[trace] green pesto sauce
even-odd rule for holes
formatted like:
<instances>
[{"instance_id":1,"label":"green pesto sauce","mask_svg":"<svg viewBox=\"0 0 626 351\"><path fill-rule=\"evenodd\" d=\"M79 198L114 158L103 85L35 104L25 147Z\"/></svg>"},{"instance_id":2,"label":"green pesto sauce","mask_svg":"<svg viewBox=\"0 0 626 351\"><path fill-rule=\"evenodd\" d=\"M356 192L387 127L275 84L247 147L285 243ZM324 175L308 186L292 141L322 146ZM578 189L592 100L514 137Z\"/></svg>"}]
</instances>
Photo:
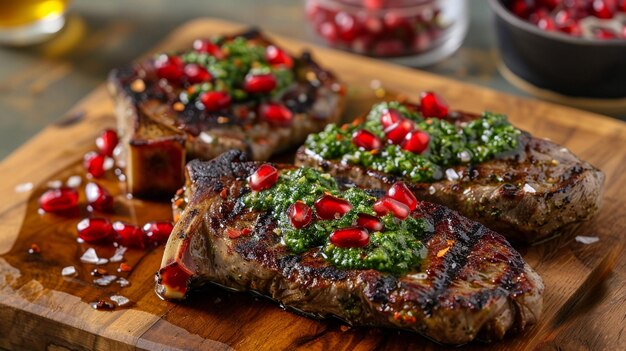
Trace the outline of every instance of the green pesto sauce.
<instances>
[{"instance_id":1,"label":"green pesto sauce","mask_svg":"<svg viewBox=\"0 0 626 351\"><path fill-rule=\"evenodd\" d=\"M486 112L479 118L461 127L436 118L423 119L418 113L409 110L403 105L397 102L385 102L375 105L370 111L364 124L359 126L349 125L339 127L333 124L329 125L321 133L309 135L305 144L307 148L327 160L340 160L348 163L361 165L378 171L405 177L416 182L425 182L434 181L442 178L445 168L464 163L480 163L517 149L521 132L510 124L505 115ZM384 133L380 120L381 114L389 107L401 112L404 117L413 120L417 128L428 133L430 137L428 148L422 155L403 150L399 145L385 145L380 152L373 154L357 147L351 141L353 132L359 129L366 129L384 140Z\"/></svg>"},{"instance_id":2,"label":"green pesto sauce","mask_svg":"<svg viewBox=\"0 0 626 351\"><path fill-rule=\"evenodd\" d=\"M249 94L242 88L245 77L248 73L259 74L273 73L276 78L277 86L269 95L278 95L294 82L295 76L291 68L279 67L273 67L265 60L265 46L241 37L236 37L231 40L223 41L216 37L213 41L227 56L223 59L218 59L210 54L191 51L180 55L185 63L195 63L205 67L214 77L214 81L195 85L187 91L181 93L181 102L186 103L194 100L202 93L208 91L225 91L229 93L235 102L240 102L250 100L258 100L266 98L268 94Z\"/></svg>"},{"instance_id":3,"label":"green pesto sauce","mask_svg":"<svg viewBox=\"0 0 626 351\"><path fill-rule=\"evenodd\" d=\"M382 218L384 228L382 232L370 233L370 243L362 248L340 248L330 243L329 236L334 230L355 225L359 213L374 215L372 206L377 199L359 188L350 188L341 191L336 182L330 175L308 168L300 168L281 172L278 182L270 189L246 194L242 200L246 206L260 210L269 211L278 220L279 234L285 246L294 253L300 253L312 248L320 247L323 255L327 261L340 268L351 269L374 269L395 274L401 274L413 270L417 270L425 253L425 249L420 239L423 233L433 231L432 226L425 219L415 219L410 217L405 220L398 220L390 214ZM352 210L339 219L329 220L318 219L315 214L314 202L326 193L347 200L353 206ZM309 225L298 230L292 226L287 215L287 208L298 200L304 201L313 211L313 219Z\"/></svg>"}]
</instances>

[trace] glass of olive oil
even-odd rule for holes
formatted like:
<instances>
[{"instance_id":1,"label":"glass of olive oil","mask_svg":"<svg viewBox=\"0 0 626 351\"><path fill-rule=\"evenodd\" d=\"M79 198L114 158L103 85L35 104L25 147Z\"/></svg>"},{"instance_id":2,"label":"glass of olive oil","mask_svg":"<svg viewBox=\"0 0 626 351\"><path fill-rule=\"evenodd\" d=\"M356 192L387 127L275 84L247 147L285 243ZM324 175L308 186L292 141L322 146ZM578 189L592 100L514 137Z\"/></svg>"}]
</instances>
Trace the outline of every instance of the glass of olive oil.
<instances>
[{"instance_id":1,"label":"glass of olive oil","mask_svg":"<svg viewBox=\"0 0 626 351\"><path fill-rule=\"evenodd\" d=\"M70 1L71 0L0 0L0 44L5 45L26 45L38 43L45 40L62 29L65 23L65 13Z\"/></svg>"}]
</instances>

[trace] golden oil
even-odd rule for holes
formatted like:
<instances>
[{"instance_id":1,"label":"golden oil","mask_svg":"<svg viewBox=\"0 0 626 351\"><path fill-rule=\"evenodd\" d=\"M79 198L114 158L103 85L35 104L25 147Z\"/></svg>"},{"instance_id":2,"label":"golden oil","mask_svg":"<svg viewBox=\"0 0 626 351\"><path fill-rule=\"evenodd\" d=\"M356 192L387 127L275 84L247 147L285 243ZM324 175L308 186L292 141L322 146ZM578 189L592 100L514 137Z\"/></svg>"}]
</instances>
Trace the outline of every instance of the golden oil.
<instances>
[{"instance_id":1,"label":"golden oil","mask_svg":"<svg viewBox=\"0 0 626 351\"><path fill-rule=\"evenodd\" d=\"M71 0L0 0L0 29L7 29L17 27L25 26L47 18L62 16Z\"/></svg>"}]
</instances>

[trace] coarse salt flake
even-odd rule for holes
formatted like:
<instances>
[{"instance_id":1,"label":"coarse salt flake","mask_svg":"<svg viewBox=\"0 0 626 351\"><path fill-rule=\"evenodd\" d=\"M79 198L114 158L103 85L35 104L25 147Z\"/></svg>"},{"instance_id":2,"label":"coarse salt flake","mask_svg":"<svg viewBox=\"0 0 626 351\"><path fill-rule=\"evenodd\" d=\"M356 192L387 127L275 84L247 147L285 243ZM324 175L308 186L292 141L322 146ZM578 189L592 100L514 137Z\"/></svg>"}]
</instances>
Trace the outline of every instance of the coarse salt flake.
<instances>
[{"instance_id":1,"label":"coarse salt flake","mask_svg":"<svg viewBox=\"0 0 626 351\"><path fill-rule=\"evenodd\" d=\"M99 260L99 256L98 258L96 251L92 248L88 248L80 258L81 262L86 263L97 264Z\"/></svg>"},{"instance_id":2,"label":"coarse salt flake","mask_svg":"<svg viewBox=\"0 0 626 351\"><path fill-rule=\"evenodd\" d=\"M459 179L459 175L458 174L454 169L450 168L445 171L446 174L446 178L450 181L458 180Z\"/></svg>"},{"instance_id":3,"label":"coarse salt flake","mask_svg":"<svg viewBox=\"0 0 626 351\"><path fill-rule=\"evenodd\" d=\"M117 279L117 276L113 275L106 275L94 280L93 283L100 286L107 286Z\"/></svg>"},{"instance_id":4,"label":"coarse salt flake","mask_svg":"<svg viewBox=\"0 0 626 351\"><path fill-rule=\"evenodd\" d=\"M127 297L119 295L114 295L110 297L110 301L111 300L121 307L122 306L127 305L130 301Z\"/></svg>"},{"instance_id":5,"label":"coarse salt flake","mask_svg":"<svg viewBox=\"0 0 626 351\"><path fill-rule=\"evenodd\" d=\"M80 176L76 175L72 176L71 176L67 179L66 184L67 186L72 188L76 188L81 185L82 181L82 179Z\"/></svg>"},{"instance_id":6,"label":"coarse salt flake","mask_svg":"<svg viewBox=\"0 0 626 351\"><path fill-rule=\"evenodd\" d=\"M595 236L576 236L575 239L578 242L584 244L591 244L595 243L599 241L599 237Z\"/></svg>"},{"instance_id":7,"label":"coarse salt flake","mask_svg":"<svg viewBox=\"0 0 626 351\"><path fill-rule=\"evenodd\" d=\"M525 184L523 188L523 190L527 193L536 193L536 191L531 185L527 184Z\"/></svg>"},{"instance_id":8,"label":"coarse salt flake","mask_svg":"<svg viewBox=\"0 0 626 351\"><path fill-rule=\"evenodd\" d=\"M76 268L73 266L67 266L62 269L61 274L62 276L67 277L76 276L77 274Z\"/></svg>"},{"instance_id":9,"label":"coarse salt flake","mask_svg":"<svg viewBox=\"0 0 626 351\"><path fill-rule=\"evenodd\" d=\"M29 182L25 182L27 183L22 183L15 186L15 192L20 193L28 192L32 190L33 188L33 183Z\"/></svg>"}]
</instances>

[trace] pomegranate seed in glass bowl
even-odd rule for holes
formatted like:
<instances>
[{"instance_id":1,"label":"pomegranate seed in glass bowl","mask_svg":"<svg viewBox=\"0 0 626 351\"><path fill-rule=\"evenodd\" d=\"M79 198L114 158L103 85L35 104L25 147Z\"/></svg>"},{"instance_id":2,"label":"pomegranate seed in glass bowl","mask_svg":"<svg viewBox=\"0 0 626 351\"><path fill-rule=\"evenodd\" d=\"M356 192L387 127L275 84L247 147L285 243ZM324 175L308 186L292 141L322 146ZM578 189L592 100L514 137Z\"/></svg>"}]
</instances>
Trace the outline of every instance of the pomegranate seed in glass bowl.
<instances>
[{"instance_id":1,"label":"pomegranate seed in glass bowl","mask_svg":"<svg viewBox=\"0 0 626 351\"><path fill-rule=\"evenodd\" d=\"M315 36L330 46L364 55L384 58L396 63L414 66L425 66L437 62L451 54L459 48L467 32L469 21L466 0L307 0L305 10L310 27Z\"/></svg>"}]
</instances>

